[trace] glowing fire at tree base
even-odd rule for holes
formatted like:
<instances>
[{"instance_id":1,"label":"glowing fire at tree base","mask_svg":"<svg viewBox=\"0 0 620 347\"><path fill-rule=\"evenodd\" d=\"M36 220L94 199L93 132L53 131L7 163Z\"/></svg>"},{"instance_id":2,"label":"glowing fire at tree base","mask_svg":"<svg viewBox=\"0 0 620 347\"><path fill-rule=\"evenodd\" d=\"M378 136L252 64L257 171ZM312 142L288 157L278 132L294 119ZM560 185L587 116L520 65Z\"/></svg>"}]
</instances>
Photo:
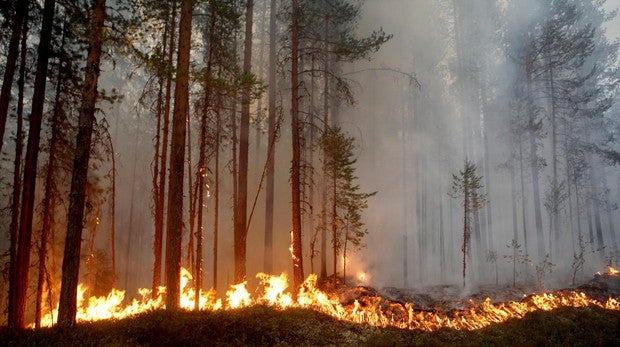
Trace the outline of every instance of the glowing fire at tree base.
<instances>
[{"instance_id":1,"label":"glowing fire at tree base","mask_svg":"<svg viewBox=\"0 0 620 347\"><path fill-rule=\"evenodd\" d=\"M489 298L470 309L449 315L439 312L416 310L412 304L396 304L386 305L380 297L368 297L362 302L355 300L353 305L342 305L336 296L323 292L316 287L317 278L315 274L308 276L295 301L290 293L286 291L288 284L287 274L276 276L261 273L257 275L262 285L262 294L254 299L247 289L246 282L232 286L226 294L225 302L216 298L214 291L200 292L200 310L210 311L234 309L257 305L267 305L277 309L296 308L306 308L316 310L342 320L382 327L391 326L407 329L416 329L431 331L443 328L449 328L461 330L474 330L515 318L522 318L525 314L539 310L547 311L566 306L581 307L593 305L612 310L620 310L620 302L613 298L603 302L590 298L584 293L573 291L541 294L531 296L527 300L493 304ZM142 299L123 305L125 291L114 289L105 297L92 297L87 300L83 297L86 290L81 284L78 291L78 306L77 321L93 321L111 319L120 319L148 311L165 307L162 295L166 291L163 286L154 297L149 289L139 289ZM186 270L182 268L181 279L181 306L188 310L194 309L196 293L191 286L192 275ZM51 326L56 322L57 309L43 317L41 326ZM618 271L610 267L609 276L618 276Z\"/></svg>"}]
</instances>

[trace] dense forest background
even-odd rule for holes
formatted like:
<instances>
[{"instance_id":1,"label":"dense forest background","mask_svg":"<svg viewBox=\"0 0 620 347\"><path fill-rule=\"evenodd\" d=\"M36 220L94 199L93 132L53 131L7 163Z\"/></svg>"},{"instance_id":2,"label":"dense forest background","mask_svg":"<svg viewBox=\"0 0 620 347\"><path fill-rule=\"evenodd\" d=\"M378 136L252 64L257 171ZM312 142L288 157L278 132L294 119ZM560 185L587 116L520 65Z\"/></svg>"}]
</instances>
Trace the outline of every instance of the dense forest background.
<instances>
[{"instance_id":1,"label":"dense forest background","mask_svg":"<svg viewBox=\"0 0 620 347\"><path fill-rule=\"evenodd\" d=\"M136 294L138 287L176 286L180 264L194 273L196 288L223 290L245 279L253 286L257 272L291 272L295 289L307 273L348 275L375 286L404 287L462 283L467 290L478 284L495 283L559 287L577 283L608 264L617 266L620 187L617 18L613 2L602 0L416 0L364 1L248 0L160 1L156 0L30 1L0 1L0 65L3 78L0 100L1 159L0 176L1 324L21 326L64 299L68 307L78 281L88 284L89 295L103 295L115 286Z\"/></svg>"}]
</instances>

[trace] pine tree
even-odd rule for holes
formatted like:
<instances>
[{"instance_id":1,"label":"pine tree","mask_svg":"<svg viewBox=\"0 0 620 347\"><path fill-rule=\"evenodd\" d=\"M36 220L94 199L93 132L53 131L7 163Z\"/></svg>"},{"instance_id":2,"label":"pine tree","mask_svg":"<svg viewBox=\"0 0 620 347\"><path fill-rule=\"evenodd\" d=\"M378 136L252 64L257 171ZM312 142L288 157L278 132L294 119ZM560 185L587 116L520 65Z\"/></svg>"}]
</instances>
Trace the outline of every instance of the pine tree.
<instances>
[{"instance_id":1,"label":"pine tree","mask_svg":"<svg viewBox=\"0 0 620 347\"><path fill-rule=\"evenodd\" d=\"M368 233L362 220L362 212L367 206L367 200L377 192L367 193L361 192L355 173L354 142L354 138L346 135L339 127L328 128L328 130L319 141L322 149L325 154L324 163L329 178L332 198L331 203L331 218L333 265L334 276L337 272L338 252L342 250L344 259L343 264L343 278L346 278L346 266L347 246L350 244L357 249L363 245L363 238Z\"/></svg>"},{"instance_id":2,"label":"pine tree","mask_svg":"<svg viewBox=\"0 0 620 347\"><path fill-rule=\"evenodd\" d=\"M466 268L467 258L470 254L471 224L471 215L484 206L486 202L486 198L485 194L480 192L483 187L482 180L483 176L478 176L476 165L470 161L466 160L463 169L457 174L452 174L452 188L450 194L451 198L462 199L463 213L463 241L461 249L463 254L462 263L462 268L463 288L466 284Z\"/></svg>"}]
</instances>

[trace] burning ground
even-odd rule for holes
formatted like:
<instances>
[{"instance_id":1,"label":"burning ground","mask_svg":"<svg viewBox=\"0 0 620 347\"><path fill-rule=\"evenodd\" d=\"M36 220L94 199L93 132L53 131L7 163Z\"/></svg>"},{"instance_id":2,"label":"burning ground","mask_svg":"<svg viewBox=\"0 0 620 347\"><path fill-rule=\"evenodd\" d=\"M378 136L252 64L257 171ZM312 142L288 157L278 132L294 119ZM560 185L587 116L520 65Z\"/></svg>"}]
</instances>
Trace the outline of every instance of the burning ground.
<instances>
[{"instance_id":1,"label":"burning ground","mask_svg":"<svg viewBox=\"0 0 620 347\"><path fill-rule=\"evenodd\" d=\"M199 345L211 344L260 345L285 344L289 345L430 344L460 344L464 342L474 344L576 344L601 345L618 344L620 335L620 275L611 268L608 273L598 274L589 282L577 288L524 296L516 300L518 290L499 287L463 298L448 287L420 293L390 288L378 290L363 286L345 286L337 280L318 284L313 276L309 277L295 300L287 289L286 275L276 276L259 275L262 285L252 295L243 284L231 287L224 299L217 299L211 291L200 296L201 311L168 312L163 310L160 297L150 299L150 293L142 291L143 298L126 304L121 291L114 291L105 298L82 299L78 319L81 323L71 329L50 328L39 331L26 331L10 337L6 332L0 333L0 344L19 345ZM183 306L188 310L197 302L188 284L192 276L184 271ZM485 294L493 294L493 298L478 299Z\"/></svg>"}]
</instances>

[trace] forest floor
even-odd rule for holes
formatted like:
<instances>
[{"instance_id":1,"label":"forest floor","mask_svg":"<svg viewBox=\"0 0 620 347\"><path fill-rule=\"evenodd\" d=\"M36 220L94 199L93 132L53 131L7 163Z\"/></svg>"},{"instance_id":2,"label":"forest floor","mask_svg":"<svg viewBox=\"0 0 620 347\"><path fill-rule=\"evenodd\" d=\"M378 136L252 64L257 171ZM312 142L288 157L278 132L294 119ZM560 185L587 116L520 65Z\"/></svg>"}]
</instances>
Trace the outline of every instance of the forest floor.
<instances>
[{"instance_id":1,"label":"forest floor","mask_svg":"<svg viewBox=\"0 0 620 347\"><path fill-rule=\"evenodd\" d=\"M52 328L36 331L25 331L13 336L0 329L0 345L5 346L152 346L281 345L299 346L304 345L322 346L327 345L340 346L459 345L578 345L599 346L620 344L620 312L608 310L593 306L582 308L565 307L551 311L538 311L527 314L523 319L515 319L474 331L463 331L444 329L432 332L373 327L341 321L315 311L306 309L294 309L280 310L263 306L227 311L205 312L171 312L159 310L117 321L104 321L80 324L70 329Z\"/></svg>"},{"instance_id":2,"label":"forest floor","mask_svg":"<svg viewBox=\"0 0 620 347\"><path fill-rule=\"evenodd\" d=\"M4 327L0 327L0 346L144 346L283 345L342 346L459 345L584 345L593 346L620 345L620 311L604 309L594 305L579 308L563 307L548 311L540 310L528 313L524 317L490 325L485 328L471 331L443 328L432 332L393 328L382 328L343 321L310 309L280 309L258 305L241 309L197 312L156 310L120 320L79 323L73 328L45 328L38 331L26 330L13 335ZM468 310L469 306L489 295L496 303L522 299L524 288L501 286L482 287L474 293L463 297L454 286L438 286L431 290L404 290L396 288L384 288L378 291L370 287L358 286L345 286L333 279L323 284L323 290L338 294L340 303L346 306L356 301L362 303L372 301L387 309L393 317L399 318L404 303L412 303L418 311L448 312ZM620 275L596 274L592 280L576 288L591 297L604 302L609 297L620 299Z\"/></svg>"}]
</instances>

